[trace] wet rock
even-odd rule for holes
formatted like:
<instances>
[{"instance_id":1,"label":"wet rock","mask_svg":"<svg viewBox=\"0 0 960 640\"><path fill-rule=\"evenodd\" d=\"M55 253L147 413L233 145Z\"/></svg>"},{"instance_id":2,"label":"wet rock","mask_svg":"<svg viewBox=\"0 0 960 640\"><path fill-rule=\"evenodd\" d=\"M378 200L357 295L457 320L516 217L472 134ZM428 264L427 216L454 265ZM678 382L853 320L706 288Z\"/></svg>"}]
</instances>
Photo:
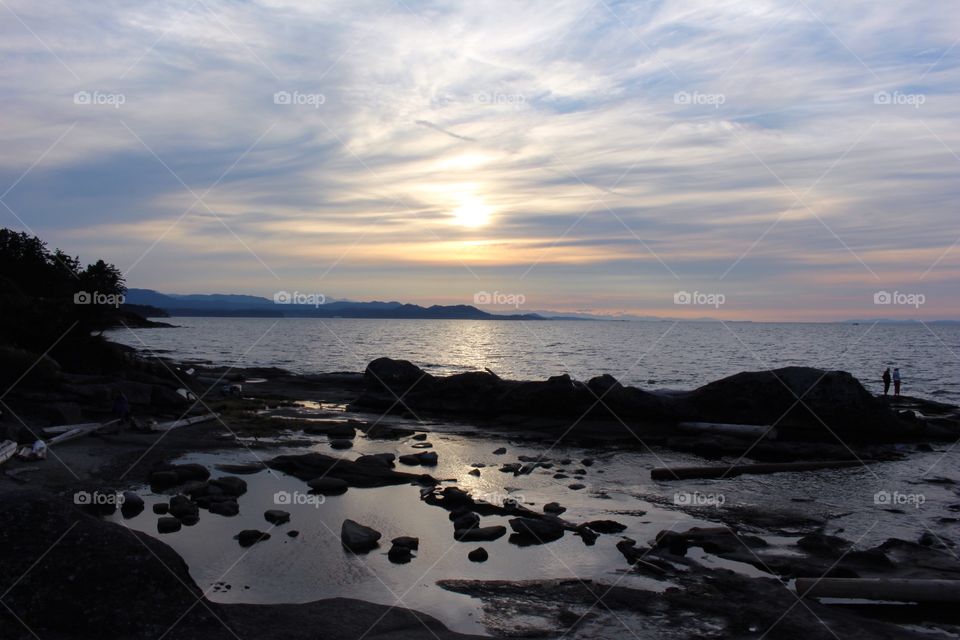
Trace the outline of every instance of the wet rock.
<instances>
[{"instance_id":1,"label":"wet rock","mask_svg":"<svg viewBox=\"0 0 960 640\"><path fill-rule=\"evenodd\" d=\"M350 485L344 480L338 478L320 477L311 480L307 483L311 490L322 495L339 495L345 493Z\"/></svg>"},{"instance_id":2,"label":"wet rock","mask_svg":"<svg viewBox=\"0 0 960 640\"><path fill-rule=\"evenodd\" d=\"M266 521L276 526L286 523L290 521L290 513L286 511L276 509L273 509L265 511L264 516Z\"/></svg>"},{"instance_id":3,"label":"wet rock","mask_svg":"<svg viewBox=\"0 0 960 640\"><path fill-rule=\"evenodd\" d=\"M468 512L453 521L454 530L460 530L471 529L479 526L480 518L476 513Z\"/></svg>"},{"instance_id":4,"label":"wet rock","mask_svg":"<svg viewBox=\"0 0 960 640\"><path fill-rule=\"evenodd\" d=\"M410 448L421 449L428 449L433 448L432 443L426 442L417 442L419 443L412 444Z\"/></svg>"},{"instance_id":5,"label":"wet rock","mask_svg":"<svg viewBox=\"0 0 960 640\"><path fill-rule=\"evenodd\" d=\"M401 536L391 540L392 545L396 546L405 547L414 550L419 550L419 538L410 536Z\"/></svg>"},{"instance_id":6,"label":"wet rock","mask_svg":"<svg viewBox=\"0 0 960 640\"><path fill-rule=\"evenodd\" d=\"M551 502L543 505L543 512L558 515L564 513L567 509L556 502Z\"/></svg>"},{"instance_id":7,"label":"wet rock","mask_svg":"<svg viewBox=\"0 0 960 640\"><path fill-rule=\"evenodd\" d=\"M272 536L268 533L253 529L248 530L243 530L235 536L241 547L249 547L259 542L267 540Z\"/></svg>"},{"instance_id":8,"label":"wet rock","mask_svg":"<svg viewBox=\"0 0 960 640\"><path fill-rule=\"evenodd\" d=\"M498 470L504 473L512 473L517 474L521 470L522 466L520 463L504 463Z\"/></svg>"},{"instance_id":9,"label":"wet rock","mask_svg":"<svg viewBox=\"0 0 960 640\"><path fill-rule=\"evenodd\" d=\"M343 522L341 529L341 541L343 546L354 553L364 553L370 551L378 546L378 542L382 534L374 529L360 524L352 520L348 519Z\"/></svg>"},{"instance_id":10,"label":"wet rock","mask_svg":"<svg viewBox=\"0 0 960 640\"><path fill-rule=\"evenodd\" d=\"M399 564L405 564L411 561L413 553L411 548L394 544L388 551L388 558L392 563Z\"/></svg>"},{"instance_id":11,"label":"wet rock","mask_svg":"<svg viewBox=\"0 0 960 640\"><path fill-rule=\"evenodd\" d=\"M489 556L487 551L482 547L478 547L468 553L468 559L473 562L485 562Z\"/></svg>"},{"instance_id":12,"label":"wet rock","mask_svg":"<svg viewBox=\"0 0 960 640\"><path fill-rule=\"evenodd\" d=\"M491 452L495 455L503 455L507 453L507 449L505 447L501 447Z\"/></svg>"},{"instance_id":13,"label":"wet rock","mask_svg":"<svg viewBox=\"0 0 960 640\"><path fill-rule=\"evenodd\" d=\"M199 515L199 507L185 495L176 495L171 498L169 502L169 514L181 520L188 520Z\"/></svg>"},{"instance_id":14,"label":"wet rock","mask_svg":"<svg viewBox=\"0 0 960 640\"><path fill-rule=\"evenodd\" d=\"M581 464L586 467L590 467L594 464L594 460L590 458L585 458L581 460Z\"/></svg>"},{"instance_id":15,"label":"wet rock","mask_svg":"<svg viewBox=\"0 0 960 640\"><path fill-rule=\"evenodd\" d=\"M362 464L375 464L387 468L393 468L396 455L392 453L379 453L377 454L370 454L362 455L357 458L356 462Z\"/></svg>"},{"instance_id":16,"label":"wet rock","mask_svg":"<svg viewBox=\"0 0 960 640\"><path fill-rule=\"evenodd\" d=\"M352 448L353 444L352 440L342 439L335 439L330 441L330 448L337 450L343 450L347 449Z\"/></svg>"},{"instance_id":17,"label":"wet rock","mask_svg":"<svg viewBox=\"0 0 960 640\"><path fill-rule=\"evenodd\" d=\"M161 489L171 487L191 481L202 481L207 480L210 476L210 472L203 466L199 464L184 464L180 465L159 465L150 475L150 483L152 487Z\"/></svg>"},{"instance_id":18,"label":"wet rock","mask_svg":"<svg viewBox=\"0 0 960 640\"><path fill-rule=\"evenodd\" d=\"M413 436L412 437L413 440L422 441L426 440L428 436L426 433L418 433Z\"/></svg>"},{"instance_id":19,"label":"wet rock","mask_svg":"<svg viewBox=\"0 0 960 640\"><path fill-rule=\"evenodd\" d=\"M552 519L514 518L509 521L510 526L519 537L535 544L540 544L552 541L563 537L564 529L560 523Z\"/></svg>"},{"instance_id":20,"label":"wet rock","mask_svg":"<svg viewBox=\"0 0 960 640\"><path fill-rule=\"evenodd\" d=\"M482 475L481 474L480 470L475 468L471 470L468 474L476 477L480 477Z\"/></svg>"},{"instance_id":21,"label":"wet rock","mask_svg":"<svg viewBox=\"0 0 960 640\"><path fill-rule=\"evenodd\" d=\"M611 520L596 520L585 523L585 525L594 531L601 534L610 534L619 533L627 529L627 526L621 523Z\"/></svg>"},{"instance_id":22,"label":"wet rock","mask_svg":"<svg viewBox=\"0 0 960 640\"><path fill-rule=\"evenodd\" d=\"M580 483L575 483L568 485L568 488L572 490L580 490L585 488L585 485Z\"/></svg>"},{"instance_id":23,"label":"wet rock","mask_svg":"<svg viewBox=\"0 0 960 640\"><path fill-rule=\"evenodd\" d=\"M563 473L557 473L553 475L554 480L555 479L567 479L570 477L569 476Z\"/></svg>"},{"instance_id":24,"label":"wet rock","mask_svg":"<svg viewBox=\"0 0 960 640\"><path fill-rule=\"evenodd\" d=\"M217 488L225 495L237 497L246 493L247 489L247 482L241 478L234 476L225 476L217 479L210 480L208 484L212 488Z\"/></svg>"},{"instance_id":25,"label":"wet rock","mask_svg":"<svg viewBox=\"0 0 960 640\"><path fill-rule=\"evenodd\" d=\"M587 526L582 525L577 527L576 531L574 535L581 537L581 538L587 546L592 546L600 535Z\"/></svg>"},{"instance_id":26,"label":"wet rock","mask_svg":"<svg viewBox=\"0 0 960 640\"><path fill-rule=\"evenodd\" d=\"M165 503L155 503L152 507L153 513L160 515L168 514L169 510L169 504Z\"/></svg>"},{"instance_id":27,"label":"wet rock","mask_svg":"<svg viewBox=\"0 0 960 640\"><path fill-rule=\"evenodd\" d=\"M175 532L181 530L182 524L178 518L170 516L163 516L157 520L157 527L158 533L163 534Z\"/></svg>"},{"instance_id":28,"label":"wet rock","mask_svg":"<svg viewBox=\"0 0 960 640\"><path fill-rule=\"evenodd\" d=\"M256 462L235 464L219 464L215 466L217 470L236 475L251 475L259 472L265 469L266 465L260 461Z\"/></svg>"},{"instance_id":29,"label":"wet rock","mask_svg":"<svg viewBox=\"0 0 960 640\"><path fill-rule=\"evenodd\" d=\"M437 480L426 474L420 475L400 472L374 464L361 463L314 452L304 454L278 456L268 461L269 466L305 481L323 477L340 479L355 487L375 487L414 483L431 486L437 484ZM427 456L436 456L435 452L426 452L416 455Z\"/></svg>"},{"instance_id":30,"label":"wet rock","mask_svg":"<svg viewBox=\"0 0 960 640\"><path fill-rule=\"evenodd\" d=\"M398 459L403 464L414 466L418 465L429 466L435 466L438 462L438 454L435 452L421 452L421 453L401 455Z\"/></svg>"},{"instance_id":31,"label":"wet rock","mask_svg":"<svg viewBox=\"0 0 960 640\"><path fill-rule=\"evenodd\" d=\"M415 389L420 390L430 387L435 378L407 360L396 360L384 357L376 359L369 363L364 372L364 380L368 388L403 394L408 394Z\"/></svg>"},{"instance_id":32,"label":"wet rock","mask_svg":"<svg viewBox=\"0 0 960 640\"><path fill-rule=\"evenodd\" d=\"M207 508L210 513L227 517L232 517L239 514L239 504L233 500L219 500L208 504Z\"/></svg>"},{"instance_id":33,"label":"wet rock","mask_svg":"<svg viewBox=\"0 0 960 640\"><path fill-rule=\"evenodd\" d=\"M506 527L499 525L482 527L476 527L469 529L455 530L454 538L459 541L493 541L505 535L507 531Z\"/></svg>"},{"instance_id":34,"label":"wet rock","mask_svg":"<svg viewBox=\"0 0 960 640\"><path fill-rule=\"evenodd\" d=\"M851 543L843 538L822 534L815 533L801 537L796 543L797 546L809 552L829 557L839 557L851 547Z\"/></svg>"},{"instance_id":35,"label":"wet rock","mask_svg":"<svg viewBox=\"0 0 960 640\"><path fill-rule=\"evenodd\" d=\"M291 538L295 538L299 536L300 534L301 533L297 530L291 530L287 531L287 536Z\"/></svg>"},{"instance_id":36,"label":"wet rock","mask_svg":"<svg viewBox=\"0 0 960 640\"><path fill-rule=\"evenodd\" d=\"M134 492L126 491L123 494L123 502L121 506L121 512L124 518L128 519L140 514L145 508L145 504L143 498Z\"/></svg>"}]
</instances>

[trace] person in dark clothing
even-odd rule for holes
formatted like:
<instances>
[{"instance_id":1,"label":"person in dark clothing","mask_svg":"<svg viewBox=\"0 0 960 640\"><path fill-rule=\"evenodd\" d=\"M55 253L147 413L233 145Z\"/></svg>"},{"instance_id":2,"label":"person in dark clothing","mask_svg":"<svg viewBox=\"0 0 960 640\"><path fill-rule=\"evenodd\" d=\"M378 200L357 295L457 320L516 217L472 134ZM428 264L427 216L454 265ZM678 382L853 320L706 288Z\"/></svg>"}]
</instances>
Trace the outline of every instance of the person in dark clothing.
<instances>
[{"instance_id":1,"label":"person in dark clothing","mask_svg":"<svg viewBox=\"0 0 960 640\"><path fill-rule=\"evenodd\" d=\"M888 395L891 382L891 375L889 367L885 369L882 375L882 379L884 387L884 396Z\"/></svg>"},{"instance_id":2,"label":"person in dark clothing","mask_svg":"<svg viewBox=\"0 0 960 640\"><path fill-rule=\"evenodd\" d=\"M131 420L129 403L127 398L123 392L116 390L113 395L113 400L112 413L119 420L121 425L128 425Z\"/></svg>"},{"instance_id":3,"label":"person in dark clothing","mask_svg":"<svg viewBox=\"0 0 960 640\"><path fill-rule=\"evenodd\" d=\"M902 383L901 374L899 368L895 367L893 373L892 377L894 385L894 396L899 398L901 389L901 381Z\"/></svg>"}]
</instances>

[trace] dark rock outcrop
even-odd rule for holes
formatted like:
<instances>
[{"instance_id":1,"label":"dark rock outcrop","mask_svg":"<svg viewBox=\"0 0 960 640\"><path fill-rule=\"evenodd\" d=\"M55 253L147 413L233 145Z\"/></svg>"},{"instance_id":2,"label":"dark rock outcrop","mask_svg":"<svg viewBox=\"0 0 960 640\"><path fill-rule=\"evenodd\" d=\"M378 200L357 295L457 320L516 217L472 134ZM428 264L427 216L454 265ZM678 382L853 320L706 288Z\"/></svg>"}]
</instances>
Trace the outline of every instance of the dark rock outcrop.
<instances>
[{"instance_id":1,"label":"dark rock outcrop","mask_svg":"<svg viewBox=\"0 0 960 640\"><path fill-rule=\"evenodd\" d=\"M432 486L438 482L432 477L425 474L419 475L400 472L374 464L361 463L313 452L305 454L278 456L266 462L268 466L303 480L308 481L322 477L339 479L354 487L375 487L413 483Z\"/></svg>"}]
</instances>

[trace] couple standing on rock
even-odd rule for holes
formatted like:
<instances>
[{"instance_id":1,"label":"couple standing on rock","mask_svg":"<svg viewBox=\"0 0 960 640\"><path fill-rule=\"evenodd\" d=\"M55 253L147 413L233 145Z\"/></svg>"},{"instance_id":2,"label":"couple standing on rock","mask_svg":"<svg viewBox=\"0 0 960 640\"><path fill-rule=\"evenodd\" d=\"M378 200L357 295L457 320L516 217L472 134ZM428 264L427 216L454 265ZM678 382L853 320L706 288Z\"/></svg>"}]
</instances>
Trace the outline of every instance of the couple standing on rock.
<instances>
[{"instance_id":1,"label":"couple standing on rock","mask_svg":"<svg viewBox=\"0 0 960 640\"><path fill-rule=\"evenodd\" d=\"M884 386L884 396L888 396L891 380L894 382L894 397L899 397L901 388L901 376L899 368L895 367L893 371L892 378L891 377L890 369L888 366L882 374L882 379Z\"/></svg>"}]
</instances>

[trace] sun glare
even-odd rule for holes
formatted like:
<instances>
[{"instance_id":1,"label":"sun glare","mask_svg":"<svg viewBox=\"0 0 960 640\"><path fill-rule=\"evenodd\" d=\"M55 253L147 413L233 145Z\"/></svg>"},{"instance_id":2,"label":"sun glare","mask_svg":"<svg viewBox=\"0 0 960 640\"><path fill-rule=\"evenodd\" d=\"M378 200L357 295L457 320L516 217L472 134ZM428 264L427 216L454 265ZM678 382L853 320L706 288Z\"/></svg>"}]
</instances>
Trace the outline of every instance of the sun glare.
<instances>
[{"instance_id":1,"label":"sun glare","mask_svg":"<svg viewBox=\"0 0 960 640\"><path fill-rule=\"evenodd\" d=\"M478 199L471 199L464 202L452 212L455 223L468 228L475 228L483 226L490 222L491 208Z\"/></svg>"}]
</instances>

